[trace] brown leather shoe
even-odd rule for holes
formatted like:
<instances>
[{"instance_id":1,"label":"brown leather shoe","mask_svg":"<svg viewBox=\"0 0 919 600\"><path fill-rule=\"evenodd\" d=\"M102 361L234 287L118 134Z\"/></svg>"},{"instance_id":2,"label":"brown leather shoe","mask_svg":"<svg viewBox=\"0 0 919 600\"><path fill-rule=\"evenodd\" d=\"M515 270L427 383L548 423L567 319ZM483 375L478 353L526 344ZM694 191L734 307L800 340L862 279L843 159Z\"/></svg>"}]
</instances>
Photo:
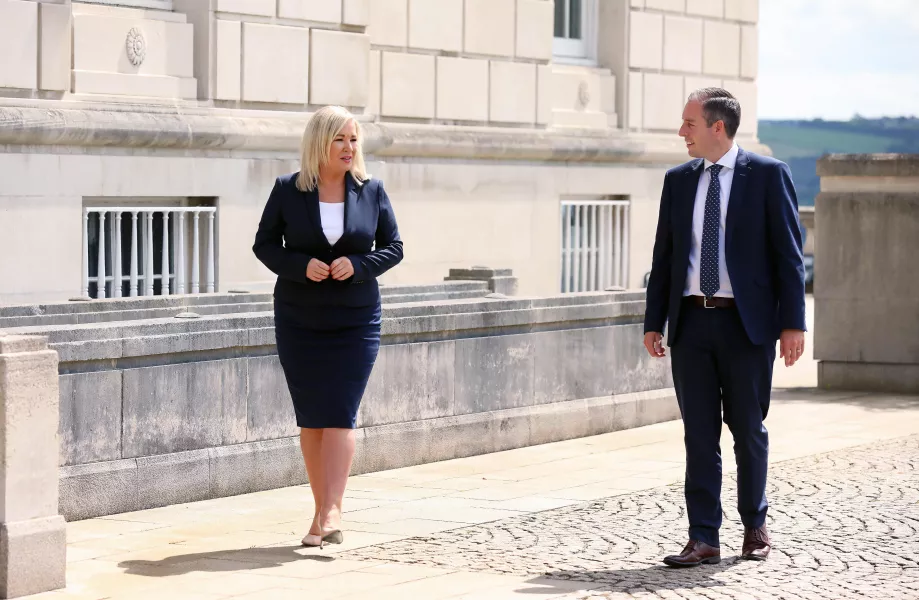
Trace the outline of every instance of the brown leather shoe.
<instances>
[{"instance_id":1,"label":"brown leather shoe","mask_svg":"<svg viewBox=\"0 0 919 600\"><path fill-rule=\"evenodd\" d=\"M718 564L720 561L720 549L711 546L703 542L695 540L690 540L680 554L668 556L663 559L664 563L672 567L693 567L705 564Z\"/></svg>"},{"instance_id":2,"label":"brown leather shoe","mask_svg":"<svg viewBox=\"0 0 919 600\"><path fill-rule=\"evenodd\" d=\"M765 526L758 528L746 528L745 532L741 558L749 560L757 560L762 561L767 559L771 549L771 543L768 531Z\"/></svg>"}]
</instances>

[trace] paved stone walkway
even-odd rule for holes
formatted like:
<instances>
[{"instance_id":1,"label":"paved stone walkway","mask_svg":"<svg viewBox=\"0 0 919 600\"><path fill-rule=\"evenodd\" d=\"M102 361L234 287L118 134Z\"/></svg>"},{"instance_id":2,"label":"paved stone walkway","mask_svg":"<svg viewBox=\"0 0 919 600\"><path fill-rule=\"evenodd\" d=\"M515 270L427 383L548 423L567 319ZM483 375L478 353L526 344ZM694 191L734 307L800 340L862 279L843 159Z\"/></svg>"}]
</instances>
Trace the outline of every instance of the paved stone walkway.
<instances>
[{"instance_id":1,"label":"paved stone walkway","mask_svg":"<svg viewBox=\"0 0 919 600\"><path fill-rule=\"evenodd\" d=\"M478 600L582 598L865 598L919 598L919 568L912 553L919 551L919 398L794 390L776 390L767 423L770 433L772 527L778 549L766 564L735 561L741 534L733 508L733 463L729 433L723 433L726 521L722 537L725 559L722 564L688 571L665 570L658 560L683 546L686 526L680 485L683 475L682 425L678 421L581 439L352 477L344 506L345 544L318 550L298 546L313 511L308 487L301 486L68 523L67 589L35 596L29 600L212 600L365 599Z\"/></svg>"},{"instance_id":2,"label":"paved stone walkway","mask_svg":"<svg viewBox=\"0 0 919 600\"><path fill-rule=\"evenodd\" d=\"M542 576L544 580L570 580L601 584L596 590L574 594L570 598L779 598L783 599L874 598L919 598L919 435L786 462L773 468L768 496L774 506L769 519L776 550L765 564L738 560L743 530L732 507L726 506L722 564L689 570L673 570L661 565L660 557L679 550L674 542L685 523L681 485L674 485L416 538L369 547L342 556L354 560L370 559L445 568L515 575ZM733 477L724 490L724 499L737 497Z\"/></svg>"}]
</instances>

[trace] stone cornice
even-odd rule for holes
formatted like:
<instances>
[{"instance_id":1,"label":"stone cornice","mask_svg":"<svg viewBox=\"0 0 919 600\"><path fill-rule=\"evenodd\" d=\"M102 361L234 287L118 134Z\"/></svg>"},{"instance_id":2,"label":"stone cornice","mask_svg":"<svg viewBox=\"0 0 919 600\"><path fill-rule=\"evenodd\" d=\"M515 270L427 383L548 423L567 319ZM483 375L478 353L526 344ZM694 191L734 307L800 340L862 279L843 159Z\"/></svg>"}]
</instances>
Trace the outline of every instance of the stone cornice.
<instances>
[{"instance_id":1,"label":"stone cornice","mask_svg":"<svg viewBox=\"0 0 919 600\"><path fill-rule=\"evenodd\" d=\"M817 161L817 175L821 177L919 177L919 154L904 154L891 153L887 154L828 154Z\"/></svg>"},{"instance_id":2,"label":"stone cornice","mask_svg":"<svg viewBox=\"0 0 919 600\"><path fill-rule=\"evenodd\" d=\"M274 152L290 154L298 152L302 130L310 113L226 109L194 106L85 103L45 100L1 99L0 104L0 145L101 147ZM679 164L687 159L685 147L676 135L630 133L614 130L608 132L569 130L450 126L423 124L362 122L365 132L365 153L374 157L404 157L568 162ZM742 144L754 152L769 153L767 149L751 139Z\"/></svg>"},{"instance_id":3,"label":"stone cornice","mask_svg":"<svg viewBox=\"0 0 919 600\"><path fill-rule=\"evenodd\" d=\"M77 103L54 101L20 101L5 99L0 102L0 144L140 148L239 150L266 150L282 152L296 152L299 146L299 138L308 115L304 113L257 111L241 111L177 106Z\"/></svg>"}]
</instances>

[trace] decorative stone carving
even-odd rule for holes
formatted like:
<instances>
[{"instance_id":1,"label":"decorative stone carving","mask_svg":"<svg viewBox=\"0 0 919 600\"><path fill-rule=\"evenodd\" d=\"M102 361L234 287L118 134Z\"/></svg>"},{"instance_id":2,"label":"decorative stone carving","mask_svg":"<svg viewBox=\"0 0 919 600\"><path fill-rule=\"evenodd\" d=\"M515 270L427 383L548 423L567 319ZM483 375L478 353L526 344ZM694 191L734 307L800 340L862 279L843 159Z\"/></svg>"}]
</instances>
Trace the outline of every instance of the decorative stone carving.
<instances>
[{"instance_id":1,"label":"decorative stone carving","mask_svg":"<svg viewBox=\"0 0 919 600\"><path fill-rule=\"evenodd\" d=\"M586 108L590 100L590 96L589 89L587 82L582 81L578 87L578 100L580 104L580 108Z\"/></svg>"},{"instance_id":2,"label":"decorative stone carving","mask_svg":"<svg viewBox=\"0 0 919 600\"><path fill-rule=\"evenodd\" d=\"M126 52L129 59L134 66L140 66L144 61L146 53L146 43L142 32L136 28L131 28L127 34L126 43Z\"/></svg>"}]
</instances>

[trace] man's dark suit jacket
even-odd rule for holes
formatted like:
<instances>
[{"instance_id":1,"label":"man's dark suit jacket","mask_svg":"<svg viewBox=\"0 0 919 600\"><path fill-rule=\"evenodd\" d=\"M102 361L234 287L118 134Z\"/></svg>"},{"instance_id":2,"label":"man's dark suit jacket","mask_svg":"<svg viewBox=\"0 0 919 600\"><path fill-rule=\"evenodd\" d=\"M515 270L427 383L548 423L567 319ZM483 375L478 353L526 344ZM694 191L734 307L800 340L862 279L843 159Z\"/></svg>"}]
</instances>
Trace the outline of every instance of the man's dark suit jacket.
<instances>
[{"instance_id":1,"label":"man's dark suit jacket","mask_svg":"<svg viewBox=\"0 0 919 600\"><path fill-rule=\"evenodd\" d=\"M782 329L805 330L804 280L805 274L802 251L802 237L796 196L789 168L785 163L739 149L725 222L725 260L736 304L747 334L753 344L775 343ZM678 335L681 304L687 278L692 235L694 205L704 160L697 159L667 171L664 182L649 282L644 332L663 332L667 322L668 344L672 347Z\"/></svg>"},{"instance_id":2,"label":"man's dark suit jacket","mask_svg":"<svg viewBox=\"0 0 919 600\"><path fill-rule=\"evenodd\" d=\"M297 172L277 178L261 217L253 248L255 254L278 278L274 292L276 300L298 305L372 306L380 301L379 287L376 279L403 259L403 247L390 201L380 180L373 179L360 183L347 173L343 236L331 246L322 230L318 191L302 192L296 186ZM330 277L321 282L314 282L306 278L307 266L313 257L329 265L340 256L348 256L354 268L354 276L340 282Z\"/></svg>"}]
</instances>

